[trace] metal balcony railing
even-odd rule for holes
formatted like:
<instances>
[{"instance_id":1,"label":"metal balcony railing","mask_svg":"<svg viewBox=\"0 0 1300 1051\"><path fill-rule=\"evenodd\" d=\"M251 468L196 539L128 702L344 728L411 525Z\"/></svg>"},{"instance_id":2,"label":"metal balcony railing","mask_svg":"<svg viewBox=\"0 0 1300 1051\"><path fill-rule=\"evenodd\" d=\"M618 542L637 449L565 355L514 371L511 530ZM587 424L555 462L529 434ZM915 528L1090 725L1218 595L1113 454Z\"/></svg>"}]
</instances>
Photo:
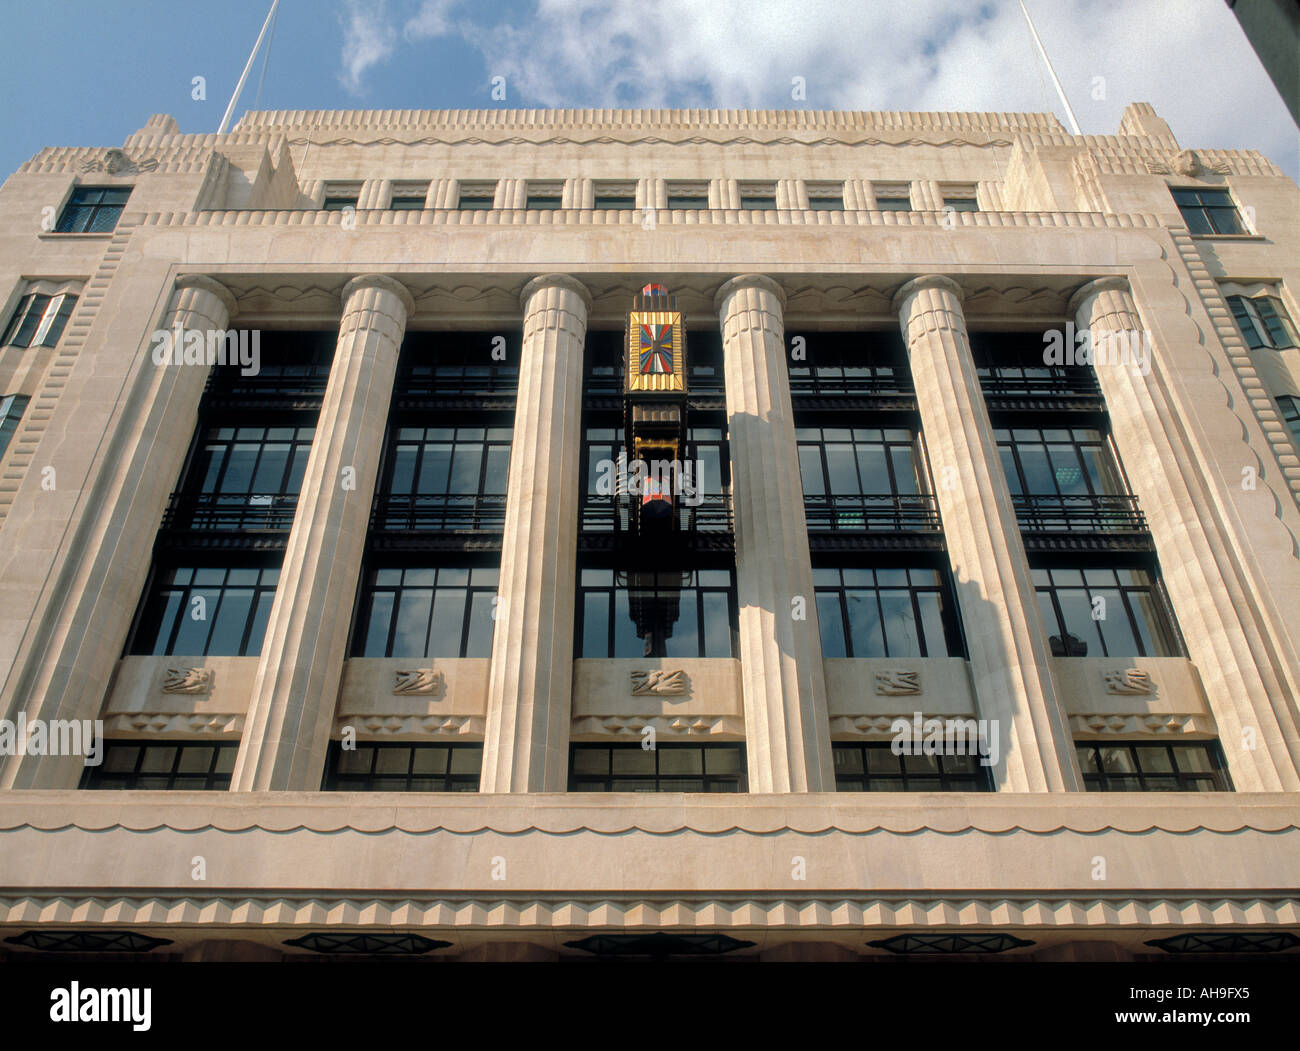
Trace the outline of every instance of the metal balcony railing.
<instances>
[{"instance_id":1,"label":"metal balcony railing","mask_svg":"<svg viewBox=\"0 0 1300 1051\"><path fill-rule=\"evenodd\" d=\"M501 533L504 527L506 503L505 494L454 494L382 495L376 498L370 526L374 531L385 533Z\"/></svg>"},{"instance_id":2,"label":"metal balcony railing","mask_svg":"<svg viewBox=\"0 0 1300 1051\"><path fill-rule=\"evenodd\" d=\"M230 532L286 532L292 528L298 498L298 494L268 493L231 494L227 493L173 493L162 524L164 530Z\"/></svg>"},{"instance_id":3,"label":"metal balcony railing","mask_svg":"<svg viewBox=\"0 0 1300 1051\"><path fill-rule=\"evenodd\" d=\"M859 495L805 496L804 505L809 533L840 532L908 532L937 533L942 530L935 497L924 494L869 494Z\"/></svg>"},{"instance_id":4,"label":"metal balcony railing","mask_svg":"<svg viewBox=\"0 0 1300 1051\"><path fill-rule=\"evenodd\" d=\"M1081 368L1070 369L1045 367L1041 369L1032 368L1000 370L979 369L980 385L985 395L1012 396L1026 396L1040 398L1089 396L1100 396L1101 392L1095 374L1091 369Z\"/></svg>"},{"instance_id":5,"label":"metal balcony railing","mask_svg":"<svg viewBox=\"0 0 1300 1051\"><path fill-rule=\"evenodd\" d=\"M399 395L418 396L450 396L487 394L516 395L518 386L518 368L513 366L458 365L405 366L399 370L394 389Z\"/></svg>"},{"instance_id":6,"label":"metal balcony railing","mask_svg":"<svg viewBox=\"0 0 1300 1051\"><path fill-rule=\"evenodd\" d=\"M910 376L905 368L884 366L866 367L847 366L826 368L791 366L788 372L792 396L811 395L845 395L866 397L888 395L911 396L915 392Z\"/></svg>"},{"instance_id":7,"label":"metal balcony railing","mask_svg":"<svg viewBox=\"0 0 1300 1051\"><path fill-rule=\"evenodd\" d=\"M692 507L680 498L676 509L678 533L683 535L698 534L731 534L734 530L731 493L725 492L718 494L706 494L699 497L699 503ZM586 533L627 533L630 528L630 518L634 498L625 494L609 496L585 494L580 505L580 531Z\"/></svg>"},{"instance_id":8,"label":"metal balcony railing","mask_svg":"<svg viewBox=\"0 0 1300 1051\"><path fill-rule=\"evenodd\" d=\"M1147 531L1147 523L1133 495L1073 495L1069 496L1047 495L1013 495L1012 499L1020 529L1027 533L1141 533Z\"/></svg>"},{"instance_id":9,"label":"metal balcony railing","mask_svg":"<svg viewBox=\"0 0 1300 1051\"><path fill-rule=\"evenodd\" d=\"M313 365L265 366L255 375L243 376L239 368L233 367L213 369L207 382L205 393L213 395L269 397L321 397L326 390L330 369L328 364Z\"/></svg>"}]
</instances>

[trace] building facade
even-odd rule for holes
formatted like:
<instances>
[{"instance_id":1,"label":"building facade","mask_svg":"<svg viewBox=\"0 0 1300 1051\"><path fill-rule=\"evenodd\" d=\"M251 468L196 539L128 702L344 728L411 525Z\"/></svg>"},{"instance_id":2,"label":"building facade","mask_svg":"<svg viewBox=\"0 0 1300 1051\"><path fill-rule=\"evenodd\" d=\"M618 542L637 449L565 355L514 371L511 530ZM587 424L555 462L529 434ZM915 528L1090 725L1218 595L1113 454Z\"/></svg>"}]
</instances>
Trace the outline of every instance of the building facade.
<instances>
[{"instance_id":1,"label":"building facade","mask_svg":"<svg viewBox=\"0 0 1300 1051\"><path fill-rule=\"evenodd\" d=\"M599 959L611 954L850 960L961 953L978 959L1127 960L1191 952L1277 953L1300 947L1300 628L1300 302L1300 191L1258 152L1183 149L1148 104L1130 105L1115 136L1071 136L1047 114L700 111L254 111L226 135L187 135L158 115L117 149L46 148L0 188L0 456L0 946L12 960L54 950L203 961L404 953L431 960ZM685 457L693 487L676 505L671 544L630 529L636 486L609 481L629 458L621 376L632 297L649 282L675 296L687 334Z\"/></svg>"}]
</instances>

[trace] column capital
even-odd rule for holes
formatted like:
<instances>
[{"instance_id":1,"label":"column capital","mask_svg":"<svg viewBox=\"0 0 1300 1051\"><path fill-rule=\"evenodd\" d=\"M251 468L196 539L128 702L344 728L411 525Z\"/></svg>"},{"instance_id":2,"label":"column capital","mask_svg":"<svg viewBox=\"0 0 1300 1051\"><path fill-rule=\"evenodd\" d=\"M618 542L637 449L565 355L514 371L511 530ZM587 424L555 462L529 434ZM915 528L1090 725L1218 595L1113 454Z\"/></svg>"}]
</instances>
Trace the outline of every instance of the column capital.
<instances>
[{"instance_id":1,"label":"column capital","mask_svg":"<svg viewBox=\"0 0 1300 1051\"><path fill-rule=\"evenodd\" d=\"M363 274L348 281L343 288L341 295L344 312L348 310L348 302L356 292L369 288L375 288L397 296L404 306L408 317L414 313L415 305L413 296L403 284L390 276L382 274Z\"/></svg>"},{"instance_id":2,"label":"column capital","mask_svg":"<svg viewBox=\"0 0 1300 1051\"><path fill-rule=\"evenodd\" d=\"M1067 305L1067 315L1076 317L1086 301L1101 293L1110 292L1119 292L1131 296L1131 287L1127 278L1123 276L1114 275L1100 278L1090 281L1077 290L1070 298Z\"/></svg>"},{"instance_id":3,"label":"column capital","mask_svg":"<svg viewBox=\"0 0 1300 1051\"><path fill-rule=\"evenodd\" d=\"M714 299L714 310L721 311L725 299L738 290L746 288L757 288L776 296L783 310L786 305L786 295L780 285L772 278L762 274L751 273L737 276L725 282L718 290Z\"/></svg>"},{"instance_id":4,"label":"column capital","mask_svg":"<svg viewBox=\"0 0 1300 1051\"><path fill-rule=\"evenodd\" d=\"M891 308L896 314L900 311L906 299L916 293L929 289L940 289L956 297L959 302L964 301L965 293L956 280L945 275L931 274L920 276L908 281L900 287L893 297L891 303Z\"/></svg>"},{"instance_id":5,"label":"column capital","mask_svg":"<svg viewBox=\"0 0 1300 1051\"><path fill-rule=\"evenodd\" d=\"M199 274L182 274L175 279L174 286L177 292L187 289L193 289L205 292L217 298L226 309L228 318L234 318L239 310L235 297L227 287L210 276Z\"/></svg>"},{"instance_id":6,"label":"column capital","mask_svg":"<svg viewBox=\"0 0 1300 1051\"><path fill-rule=\"evenodd\" d=\"M526 310L532 297L542 290L554 287L569 291L579 296L582 300L589 314L594 304L590 292L582 282L570 275L555 273L535 277L526 284L520 294L521 307Z\"/></svg>"}]
</instances>

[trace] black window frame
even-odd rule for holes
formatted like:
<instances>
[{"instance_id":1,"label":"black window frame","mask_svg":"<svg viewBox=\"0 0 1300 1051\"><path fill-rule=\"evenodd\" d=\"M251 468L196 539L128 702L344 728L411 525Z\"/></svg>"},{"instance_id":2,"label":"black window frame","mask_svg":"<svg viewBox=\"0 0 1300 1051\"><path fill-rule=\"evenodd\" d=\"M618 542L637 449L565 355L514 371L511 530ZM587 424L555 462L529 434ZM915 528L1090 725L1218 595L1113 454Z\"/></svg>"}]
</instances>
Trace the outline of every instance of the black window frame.
<instances>
[{"instance_id":1,"label":"black window frame","mask_svg":"<svg viewBox=\"0 0 1300 1051\"><path fill-rule=\"evenodd\" d=\"M0 459L3 459L9 445L18 428L30 400L29 396L18 394L13 394L0 397Z\"/></svg>"},{"instance_id":2,"label":"black window frame","mask_svg":"<svg viewBox=\"0 0 1300 1051\"><path fill-rule=\"evenodd\" d=\"M955 212L977 212L981 211L977 197L969 195L944 195L943 200L943 210L951 209Z\"/></svg>"},{"instance_id":3,"label":"black window frame","mask_svg":"<svg viewBox=\"0 0 1300 1051\"><path fill-rule=\"evenodd\" d=\"M356 748L344 749L341 741L330 740L320 791L478 792L481 787L483 746L481 742L451 742L429 741L383 742L370 740L356 741ZM431 753L437 749L446 750L441 772L415 771L417 755ZM378 771L381 755L393 755L404 751L408 752L404 773ZM354 772L341 769L344 757L353 752L359 758L364 751L370 754L367 772ZM431 782L442 781L441 787L416 786L416 782ZM458 765L475 767L472 774L463 769L457 769ZM473 765L458 761L467 758L477 759Z\"/></svg>"},{"instance_id":4,"label":"black window frame","mask_svg":"<svg viewBox=\"0 0 1300 1051\"><path fill-rule=\"evenodd\" d=\"M834 560L824 556L815 557L813 566L814 604L817 613L822 659L918 659L966 657L965 639L951 572L945 565L915 557L905 560L899 554L887 559ZM875 592L877 618L885 653L855 654L848 591ZM909 596L917 653L891 653L890 638L884 631L885 618L881 600L881 592L904 593ZM937 649L925 630L926 620L917 597L922 594L938 594L940 603L938 611L943 638L942 652L930 652ZM839 615L838 626L843 653L828 650L828 631L833 631L828 614L830 604L822 597L834 595ZM882 585L880 573L906 573L903 581L886 580ZM870 583L866 579L847 581L845 572L871 574ZM935 574L935 579L913 581L912 573ZM838 575L833 582L829 575L833 573Z\"/></svg>"},{"instance_id":5,"label":"black window frame","mask_svg":"<svg viewBox=\"0 0 1300 1051\"><path fill-rule=\"evenodd\" d=\"M354 211L358 210L359 195L355 193L338 193L336 194L327 194L323 199L321 210L329 212L343 212L350 207Z\"/></svg>"},{"instance_id":6,"label":"black window frame","mask_svg":"<svg viewBox=\"0 0 1300 1051\"><path fill-rule=\"evenodd\" d=\"M1229 189L1217 187L1171 187L1170 191L1190 234L1194 236L1224 236L1248 234L1239 212L1233 195ZM1231 228L1221 230L1220 224Z\"/></svg>"},{"instance_id":7,"label":"black window frame","mask_svg":"<svg viewBox=\"0 0 1300 1051\"><path fill-rule=\"evenodd\" d=\"M1280 395L1275 398L1278 405L1279 415L1288 428L1294 443L1300 449L1300 397L1293 395ZM0 444L0 455L3 455L3 444Z\"/></svg>"},{"instance_id":8,"label":"black window frame","mask_svg":"<svg viewBox=\"0 0 1300 1051\"><path fill-rule=\"evenodd\" d=\"M114 231L134 188L130 186L101 186L85 185L75 187L63 208L54 231L61 234L108 233ZM111 222L104 226L104 221L111 218Z\"/></svg>"},{"instance_id":9,"label":"black window frame","mask_svg":"<svg viewBox=\"0 0 1300 1051\"><path fill-rule=\"evenodd\" d=\"M639 743L586 742L570 742L568 792L600 792L629 791L649 793L670 792L695 792L713 794L735 794L748 792L745 742L701 742L697 743L661 742L654 748L646 749ZM691 750L698 751L700 756L700 773L663 772L662 767L663 754L683 754ZM614 754L633 755L637 753L654 757L654 772L614 773ZM600 750L606 751L605 773L589 772L579 773L577 769L579 752L593 755ZM724 749L737 757L736 770L710 774L709 754L720 755ZM654 788L620 788L619 785L653 782ZM682 788L680 782L699 782L700 788Z\"/></svg>"},{"instance_id":10,"label":"black window frame","mask_svg":"<svg viewBox=\"0 0 1300 1051\"><path fill-rule=\"evenodd\" d=\"M1046 420L994 422L994 435L1012 497L1051 497L1065 500L1073 496L1102 497L1124 497L1132 495L1109 429L1101 424L1074 426L1067 419L1062 426L1050 426ZM1051 490L1030 487L1030 476L1025 467L1025 450L1041 446L1048 463L1053 465ZM1062 488L1060 469L1052 460L1051 451L1065 446L1071 447L1075 463L1066 467L1076 468L1087 490L1083 493L1066 492ZM1101 470L1102 485L1096 485L1089 471L1085 450L1095 450ZM1028 432L1036 432L1037 440L1021 437ZM1095 438L1083 437L1095 433Z\"/></svg>"},{"instance_id":11,"label":"black window frame","mask_svg":"<svg viewBox=\"0 0 1300 1051\"><path fill-rule=\"evenodd\" d=\"M426 209L427 195L405 194L399 196L395 195L390 198L389 210L398 211L422 211Z\"/></svg>"},{"instance_id":12,"label":"black window frame","mask_svg":"<svg viewBox=\"0 0 1300 1051\"><path fill-rule=\"evenodd\" d=\"M238 741L155 740L116 739L104 741L104 752L100 765L86 767L79 788L86 790L225 791L229 789L239 747ZM186 749L193 750L212 749L206 769L201 772L180 770ZM166 772L142 770L146 757L152 752L164 752L170 749L176 751ZM112 751L123 751L128 748L139 749L129 772L109 770ZM146 784L142 781L164 781L166 785Z\"/></svg>"},{"instance_id":13,"label":"black window frame","mask_svg":"<svg viewBox=\"0 0 1300 1051\"><path fill-rule=\"evenodd\" d=\"M178 552L167 559L156 562L139 604L126 650L126 655L215 657L224 656L255 657L260 656L280 574L280 552L215 562L209 557L196 557ZM253 594L240 635L237 653L224 652L226 646L213 650L213 637L227 591L251 589ZM209 627L202 650L176 649L176 643L186 611L191 609L195 590L216 590L221 594L215 605L205 611ZM159 648L169 603L164 595L174 591L184 595L173 613L165 644ZM220 584L196 582L197 574L220 571L226 575ZM230 582L231 572L257 572L258 580L250 582ZM189 570L189 578L181 585L175 584L174 575ZM253 647L253 635L260 620L262 633ZM264 616L260 614L264 597L266 601Z\"/></svg>"},{"instance_id":14,"label":"black window frame","mask_svg":"<svg viewBox=\"0 0 1300 1051\"><path fill-rule=\"evenodd\" d=\"M1086 790L1092 792L1131 791L1228 792L1235 791L1219 740L1197 740L1172 743L1143 740L1105 741L1076 739L1074 743ZM1108 772L1103 768L1103 751L1127 751L1131 771ZM1209 770L1182 770L1179 764L1179 751L1202 751L1208 759ZM1146 770L1142 763L1143 753L1152 759L1160 751L1164 751L1169 770ZM1188 783L1207 784L1208 788L1188 787ZM1161 786L1151 787L1149 783L1158 780L1165 783ZM1137 781L1137 788L1127 783ZM1120 786L1115 785L1122 779L1125 783ZM1169 781L1177 782L1171 788Z\"/></svg>"},{"instance_id":15,"label":"black window frame","mask_svg":"<svg viewBox=\"0 0 1300 1051\"><path fill-rule=\"evenodd\" d=\"M500 592L499 558L495 553L485 552L472 555L420 551L399 559L391 557L369 559L360 575L350 650L352 658L422 660L482 659L491 657L495 625L493 600ZM400 597L404 592L430 592L422 653L393 653L402 610ZM429 653L439 591L464 591L458 642L455 654ZM386 615L387 624L381 652L368 652L370 632L374 623L374 601L377 594L394 595ZM434 572L433 584L406 580L410 572ZM444 582L442 576L444 572L467 574L463 582L454 577ZM485 613L475 611L478 597L488 597ZM396 581L379 574L401 573ZM486 631L486 637L475 634Z\"/></svg>"},{"instance_id":16,"label":"black window frame","mask_svg":"<svg viewBox=\"0 0 1300 1051\"><path fill-rule=\"evenodd\" d=\"M983 764L980 755L951 756L940 754L929 756L922 754L894 755L891 742L863 741L834 741L832 748L837 791L896 791L991 792L995 790L991 767ZM883 754L894 762L894 772L886 772L891 764L885 760L870 761L868 755L879 756ZM859 760L856 764L841 762L841 755L856 754ZM855 764L860 770L851 769Z\"/></svg>"},{"instance_id":17,"label":"black window frame","mask_svg":"<svg viewBox=\"0 0 1300 1051\"><path fill-rule=\"evenodd\" d=\"M434 427L426 414L394 413L386 435L383 467L375 501L375 528L422 532L499 531L505 514L513 440L513 417L507 413L439 413ZM458 456L477 448L477 481L474 490L451 490ZM425 491L423 485L425 460L443 447L449 447L442 491ZM409 458L409 487L400 492L395 489ZM497 484L489 489L488 483L496 480ZM450 431L450 437L438 433Z\"/></svg>"},{"instance_id":18,"label":"black window frame","mask_svg":"<svg viewBox=\"0 0 1300 1051\"><path fill-rule=\"evenodd\" d=\"M1115 660L1131 659L1135 657L1187 657L1187 651L1176 617L1166 594L1159 568L1146 561L1109 560L1099 561L1036 556L1031 559L1031 576L1040 610L1043 616L1053 657L1103 657ZM1121 609L1126 619L1130 635L1139 650L1137 654L1086 653L1087 642L1069 631L1060 598L1061 592L1082 592L1085 605L1091 609L1095 591L1119 592ZM1161 652L1147 653L1131 597L1141 594L1148 595L1157 621L1149 625L1153 642ZM1062 572L1079 572L1083 583L1058 584L1052 576ZM1149 582L1141 585L1122 582L1120 573L1145 573ZM1108 572L1115 577L1113 584L1088 581L1086 574ZM1106 633L1094 628L1104 650L1108 650ZM1085 651L1076 651L1076 644L1070 640L1085 641ZM1044 608L1045 601L1050 603L1053 613L1050 619ZM1110 602L1105 619L1110 619ZM1045 584L1043 574L1048 574Z\"/></svg>"},{"instance_id":19,"label":"black window frame","mask_svg":"<svg viewBox=\"0 0 1300 1051\"><path fill-rule=\"evenodd\" d=\"M1229 294L1226 298L1241 336L1250 349L1290 349L1300 346L1300 336L1280 297L1269 293L1251 296Z\"/></svg>"}]
</instances>

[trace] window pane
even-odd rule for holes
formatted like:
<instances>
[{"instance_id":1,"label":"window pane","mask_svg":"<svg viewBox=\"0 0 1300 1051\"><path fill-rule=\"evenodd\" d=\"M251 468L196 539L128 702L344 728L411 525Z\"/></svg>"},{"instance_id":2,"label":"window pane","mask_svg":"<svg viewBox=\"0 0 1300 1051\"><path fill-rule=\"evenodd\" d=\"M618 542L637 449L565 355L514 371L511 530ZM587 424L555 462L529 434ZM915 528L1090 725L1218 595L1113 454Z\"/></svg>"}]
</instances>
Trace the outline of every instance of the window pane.
<instances>
[{"instance_id":1,"label":"window pane","mask_svg":"<svg viewBox=\"0 0 1300 1051\"><path fill-rule=\"evenodd\" d=\"M370 601L370 612L366 623L362 656L369 657L387 657L388 636L395 599L394 592L379 591L372 594Z\"/></svg>"},{"instance_id":2,"label":"window pane","mask_svg":"<svg viewBox=\"0 0 1300 1051\"><path fill-rule=\"evenodd\" d=\"M817 592L816 597L817 609L823 657L828 658L842 658L847 656L843 623L838 593L828 592Z\"/></svg>"},{"instance_id":3,"label":"window pane","mask_svg":"<svg viewBox=\"0 0 1300 1051\"><path fill-rule=\"evenodd\" d=\"M732 657L730 602L728 594L724 592L707 591L702 594L704 625L704 651L702 656L712 658Z\"/></svg>"},{"instance_id":4,"label":"window pane","mask_svg":"<svg viewBox=\"0 0 1300 1051\"><path fill-rule=\"evenodd\" d=\"M915 618L909 593L883 590L880 594L880 603L883 613L883 624L889 657L921 657ZM856 638L855 634L855 655L856 651Z\"/></svg>"},{"instance_id":5,"label":"window pane","mask_svg":"<svg viewBox=\"0 0 1300 1051\"><path fill-rule=\"evenodd\" d=\"M432 608L432 591L427 589L407 589L400 593L394 640L390 657L413 657L426 655L428 626Z\"/></svg>"},{"instance_id":6,"label":"window pane","mask_svg":"<svg viewBox=\"0 0 1300 1051\"><path fill-rule=\"evenodd\" d=\"M459 658L468 593L465 589L439 587L434 593L433 613L429 643L425 655L437 658Z\"/></svg>"},{"instance_id":7,"label":"window pane","mask_svg":"<svg viewBox=\"0 0 1300 1051\"><path fill-rule=\"evenodd\" d=\"M852 653L855 658L880 657L887 656L875 591L845 590L845 597Z\"/></svg>"},{"instance_id":8,"label":"window pane","mask_svg":"<svg viewBox=\"0 0 1300 1051\"><path fill-rule=\"evenodd\" d=\"M477 591L473 594L465 657L470 658L491 657L494 626L492 615L494 593Z\"/></svg>"}]
</instances>

